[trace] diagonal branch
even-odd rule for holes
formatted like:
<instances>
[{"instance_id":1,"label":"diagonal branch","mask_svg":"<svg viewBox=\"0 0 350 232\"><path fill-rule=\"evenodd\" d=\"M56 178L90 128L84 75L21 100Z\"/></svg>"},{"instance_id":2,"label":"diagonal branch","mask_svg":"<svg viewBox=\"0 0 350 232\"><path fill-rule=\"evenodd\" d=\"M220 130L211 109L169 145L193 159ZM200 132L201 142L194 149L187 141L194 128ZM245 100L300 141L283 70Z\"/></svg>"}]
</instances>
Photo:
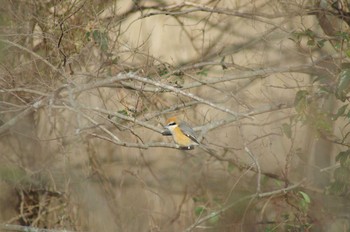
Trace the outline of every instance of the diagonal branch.
<instances>
[{"instance_id":1,"label":"diagonal branch","mask_svg":"<svg viewBox=\"0 0 350 232\"><path fill-rule=\"evenodd\" d=\"M188 97L197 101L203 104L205 104L212 107L213 108L232 115L237 118L240 117L245 117L252 118L251 116L244 114L235 112L227 108L217 105L210 101L203 98L197 96L191 93L186 92L180 89L167 84L164 84L147 78L141 77L137 75L134 73L126 73L125 75L130 79L134 80L153 85L157 87L160 87L159 92L163 89L165 89L184 96Z\"/></svg>"}]
</instances>

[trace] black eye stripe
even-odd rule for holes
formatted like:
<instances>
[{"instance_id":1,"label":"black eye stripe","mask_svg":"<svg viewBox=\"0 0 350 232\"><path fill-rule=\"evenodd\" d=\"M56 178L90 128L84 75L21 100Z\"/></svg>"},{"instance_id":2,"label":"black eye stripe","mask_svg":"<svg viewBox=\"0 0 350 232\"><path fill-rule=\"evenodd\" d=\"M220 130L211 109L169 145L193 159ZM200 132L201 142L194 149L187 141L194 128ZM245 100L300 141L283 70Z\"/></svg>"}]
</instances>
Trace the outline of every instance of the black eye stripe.
<instances>
[{"instance_id":1,"label":"black eye stripe","mask_svg":"<svg viewBox=\"0 0 350 232\"><path fill-rule=\"evenodd\" d=\"M168 124L168 126L172 126L176 125L176 122L172 122Z\"/></svg>"}]
</instances>

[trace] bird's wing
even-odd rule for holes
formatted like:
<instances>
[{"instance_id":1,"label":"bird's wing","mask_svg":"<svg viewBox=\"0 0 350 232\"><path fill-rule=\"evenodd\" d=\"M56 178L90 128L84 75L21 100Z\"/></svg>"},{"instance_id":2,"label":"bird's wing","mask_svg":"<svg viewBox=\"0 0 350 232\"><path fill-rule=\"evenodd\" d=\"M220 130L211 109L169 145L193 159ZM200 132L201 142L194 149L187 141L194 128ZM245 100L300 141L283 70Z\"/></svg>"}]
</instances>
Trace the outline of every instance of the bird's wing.
<instances>
[{"instance_id":1,"label":"bird's wing","mask_svg":"<svg viewBox=\"0 0 350 232\"><path fill-rule=\"evenodd\" d=\"M199 142L196 137L196 135L193 129L185 122L180 122L180 128L182 128L184 133L193 141L199 144Z\"/></svg>"}]
</instances>

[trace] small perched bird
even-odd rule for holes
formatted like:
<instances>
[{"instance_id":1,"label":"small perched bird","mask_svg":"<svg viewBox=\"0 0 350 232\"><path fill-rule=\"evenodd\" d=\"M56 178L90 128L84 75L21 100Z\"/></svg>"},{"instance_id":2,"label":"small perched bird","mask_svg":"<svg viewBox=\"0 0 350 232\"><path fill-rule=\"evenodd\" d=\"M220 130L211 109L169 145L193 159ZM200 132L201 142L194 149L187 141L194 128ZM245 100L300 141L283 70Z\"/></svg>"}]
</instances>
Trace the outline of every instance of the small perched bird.
<instances>
[{"instance_id":1,"label":"small perched bird","mask_svg":"<svg viewBox=\"0 0 350 232\"><path fill-rule=\"evenodd\" d=\"M166 122L167 125L163 128L167 129L161 133L164 135L169 135L171 134L176 144L182 149L190 150L194 148L194 146L199 145L199 141L197 139L194 131L187 123L182 121L178 121L176 117L170 117Z\"/></svg>"}]
</instances>

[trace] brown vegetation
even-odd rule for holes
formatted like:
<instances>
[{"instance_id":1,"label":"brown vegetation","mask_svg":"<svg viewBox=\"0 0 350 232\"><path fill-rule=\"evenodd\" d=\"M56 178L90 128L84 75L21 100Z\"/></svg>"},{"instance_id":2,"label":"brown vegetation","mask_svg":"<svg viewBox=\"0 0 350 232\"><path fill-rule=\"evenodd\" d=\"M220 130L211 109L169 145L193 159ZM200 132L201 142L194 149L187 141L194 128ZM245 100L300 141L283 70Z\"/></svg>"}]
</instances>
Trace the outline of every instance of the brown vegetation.
<instances>
[{"instance_id":1,"label":"brown vegetation","mask_svg":"<svg viewBox=\"0 0 350 232\"><path fill-rule=\"evenodd\" d=\"M277 0L231 1L227 0L179 1L116 0L100 1L87 0L64 1L47 0L29 1L14 0L1 2L0 25L0 230L17 231L38 228L42 231L317 231L349 231L350 151L348 142L350 58L350 14L346 1L281 1ZM169 137L161 135L165 120L172 115L193 125L200 141L209 149L179 150Z\"/></svg>"}]
</instances>

